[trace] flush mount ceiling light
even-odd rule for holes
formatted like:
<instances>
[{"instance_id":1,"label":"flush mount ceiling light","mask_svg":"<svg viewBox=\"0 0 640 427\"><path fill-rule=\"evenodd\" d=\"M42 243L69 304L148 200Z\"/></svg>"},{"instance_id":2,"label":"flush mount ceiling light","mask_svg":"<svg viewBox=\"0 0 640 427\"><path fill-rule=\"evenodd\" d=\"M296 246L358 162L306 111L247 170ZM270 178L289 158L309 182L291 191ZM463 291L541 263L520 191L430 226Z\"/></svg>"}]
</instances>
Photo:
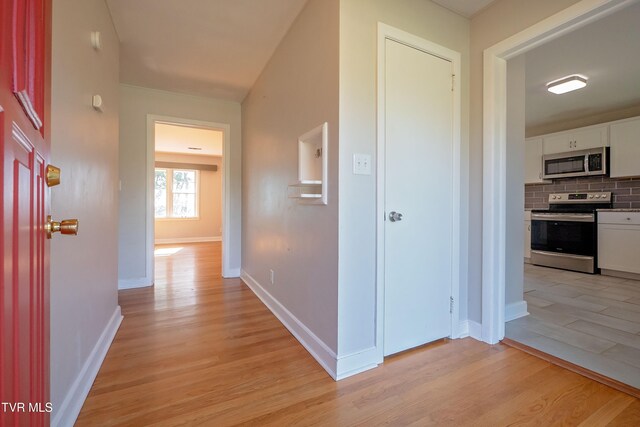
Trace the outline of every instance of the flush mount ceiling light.
<instances>
[{"instance_id":1,"label":"flush mount ceiling light","mask_svg":"<svg viewBox=\"0 0 640 427\"><path fill-rule=\"evenodd\" d=\"M199 151L203 149L199 147L188 147L189 150Z\"/></svg>"},{"instance_id":2,"label":"flush mount ceiling light","mask_svg":"<svg viewBox=\"0 0 640 427\"><path fill-rule=\"evenodd\" d=\"M584 88L587 83L587 78L583 76L579 75L570 75L554 81L547 83L547 90L555 94L562 94L579 89Z\"/></svg>"}]
</instances>

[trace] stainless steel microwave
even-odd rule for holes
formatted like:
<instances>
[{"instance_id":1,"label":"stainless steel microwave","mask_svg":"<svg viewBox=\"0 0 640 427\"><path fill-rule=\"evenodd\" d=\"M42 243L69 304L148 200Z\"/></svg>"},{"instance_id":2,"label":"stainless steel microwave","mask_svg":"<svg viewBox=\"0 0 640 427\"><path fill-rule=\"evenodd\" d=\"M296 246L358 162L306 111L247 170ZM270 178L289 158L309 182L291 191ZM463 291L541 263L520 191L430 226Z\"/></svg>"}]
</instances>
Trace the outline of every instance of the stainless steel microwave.
<instances>
[{"instance_id":1,"label":"stainless steel microwave","mask_svg":"<svg viewBox=\"0 0 640 427\"><path fill-rule=\"evenodd\" d=\"M543 178L548 179L587 176L608 174L608 147L599 147L597 148L545 155L543 157Z\"/></svg>"}]
</instances>

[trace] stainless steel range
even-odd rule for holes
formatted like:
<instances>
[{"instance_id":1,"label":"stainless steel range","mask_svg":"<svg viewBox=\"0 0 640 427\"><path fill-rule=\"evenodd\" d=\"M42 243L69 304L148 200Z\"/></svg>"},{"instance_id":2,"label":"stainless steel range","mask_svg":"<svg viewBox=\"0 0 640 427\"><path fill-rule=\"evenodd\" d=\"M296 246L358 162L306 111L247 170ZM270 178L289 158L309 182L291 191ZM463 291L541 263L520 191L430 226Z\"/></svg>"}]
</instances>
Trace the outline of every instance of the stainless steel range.
<instances>
[{"instance_id":1,"label":"stainless steel range","mask_svg":"<svg viewBox=\"0 0 640 427\"><path fill-rule=\"evenodd\" d=\"M549 195L549 210L532 210L531 221L531 263L539 265L576 271L594 274L597 270L597 209L612 208L612 197L611 192L596 192L594 193L566 193Z\"/></svg>"}]
</instances>

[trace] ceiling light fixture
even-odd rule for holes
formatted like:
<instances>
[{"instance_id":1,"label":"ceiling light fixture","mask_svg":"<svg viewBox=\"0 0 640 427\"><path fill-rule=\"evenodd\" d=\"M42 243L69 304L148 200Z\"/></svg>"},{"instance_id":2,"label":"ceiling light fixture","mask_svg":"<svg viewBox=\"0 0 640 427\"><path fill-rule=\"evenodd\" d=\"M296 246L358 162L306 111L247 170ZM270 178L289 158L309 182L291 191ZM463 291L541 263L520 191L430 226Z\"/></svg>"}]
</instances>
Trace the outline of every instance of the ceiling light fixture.
<instances>
[{"instance_id":1,"label":"ceiling light fixture","mask_svg":"<svg viewBox=\"0 0 640 427\"><path fill-rule=\"evenodd\" d=\"M188 147L189 150L194 150L198 151L203 149L199 147L198 147Z\"/></svg>"},{"instance_id":2,"label":"ceiling light fixture","mask_svg":"<svg viewBox=\"0 0 640 427\"><path fill-rule=\"evenodd\" d=\"M587 83L587 78L583 76L579 75L570 75L554 81L547 83L547 90L555 94L562 94L579 89L584 88Z\"/></svg>"}]
</instances>

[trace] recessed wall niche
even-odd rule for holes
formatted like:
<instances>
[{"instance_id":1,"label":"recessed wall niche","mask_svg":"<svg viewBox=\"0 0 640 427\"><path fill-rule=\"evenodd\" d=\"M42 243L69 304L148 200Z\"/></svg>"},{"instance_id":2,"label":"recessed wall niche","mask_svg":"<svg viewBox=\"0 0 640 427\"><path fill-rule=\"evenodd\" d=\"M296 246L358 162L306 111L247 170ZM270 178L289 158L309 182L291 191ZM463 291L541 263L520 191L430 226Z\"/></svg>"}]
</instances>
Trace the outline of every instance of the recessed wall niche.
<instances>
[{"instance_id":1,"label":"recessed wall niche","mask_svg":"<svg viewBox=\"0 0 640 427\"><path fill-rule=\"evenodd\" d=\"M327 204L327 182L328 158L327 154L328 138L328 123L325 123L305 133L298 138L298 182L292 186L294 191L292 197L318 204Z\"/></svg>"}]
</instances>

